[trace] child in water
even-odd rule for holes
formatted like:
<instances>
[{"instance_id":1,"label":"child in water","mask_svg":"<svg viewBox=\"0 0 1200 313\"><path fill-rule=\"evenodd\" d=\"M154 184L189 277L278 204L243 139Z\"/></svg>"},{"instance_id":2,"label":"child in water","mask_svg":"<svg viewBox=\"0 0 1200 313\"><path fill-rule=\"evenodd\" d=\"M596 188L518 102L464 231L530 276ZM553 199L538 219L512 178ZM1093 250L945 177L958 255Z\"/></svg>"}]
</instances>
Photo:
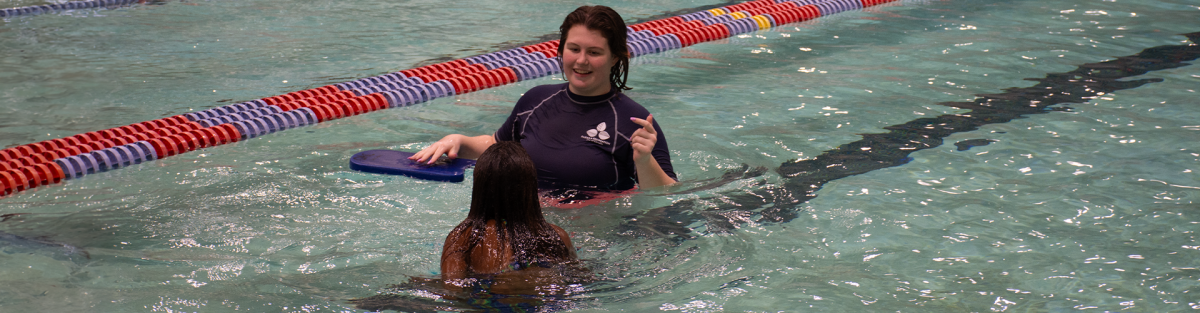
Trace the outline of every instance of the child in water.
<instances>
[{"instance_id":1,"label":"child in water","mask_svg":"<svg viewBox=\"0 0 1200 313\"><path fill-rule=\"evenodd\" d=\"M441 258L442 278L446 283L462 287L466 278L487 275L494 277L493 292L505 281L502 277L520 273L528 274L575 261L576 255L568 234L559 226L548 223L543 217L539 201L536 169L533 162L519 142L508 141L493 144L480 155L475 166L471 205L468 215L446 238Z\"/></svg>"},{"instance_id":2,"label":"child in water","mask_svg":"<svg viewBox=\"0 0 1200 313\"><path fill-rule=\"evenodd\" d=\"M577 292L578 285L592 280L590 272L581 268L568 234L560 227L549 223L543 218L538 195L536 171L532 160L518 142L509 141L492 144L479 157L475 166L471 205L468 215L446 238L441 258L442 279L412 277L408 283L390 286L394 290L421 290L438 295L439 300L396 294L384 294L349 301L364 310L433 311L509 308L521 311L538 311L538 307L553 306L561 295Z\"/></svg>"}]
</instances>

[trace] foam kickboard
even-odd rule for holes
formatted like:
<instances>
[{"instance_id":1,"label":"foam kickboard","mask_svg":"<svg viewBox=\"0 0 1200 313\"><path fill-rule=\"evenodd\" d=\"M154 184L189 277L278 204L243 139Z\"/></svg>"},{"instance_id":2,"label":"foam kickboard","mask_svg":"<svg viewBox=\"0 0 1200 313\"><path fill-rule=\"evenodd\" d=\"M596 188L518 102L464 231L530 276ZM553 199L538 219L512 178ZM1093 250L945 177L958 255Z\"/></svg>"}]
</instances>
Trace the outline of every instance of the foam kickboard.
<instances>
[{"instance_id":1,"label":"foam kickboard","mask_svg":"<svg viewBox=\"0 0 1200 313\"><path fill-rule=\"evenodd\" d=\"M412 161L407 159L415 153L392 150L368 150L354 154L350 160L350 169L359 171L382 174L403 175L425 180L455 182L463 182L465 170L475 164L474 160L460 158L452 160L443 158L433 164L425 164Z\"/></svg>"}]
</instances>

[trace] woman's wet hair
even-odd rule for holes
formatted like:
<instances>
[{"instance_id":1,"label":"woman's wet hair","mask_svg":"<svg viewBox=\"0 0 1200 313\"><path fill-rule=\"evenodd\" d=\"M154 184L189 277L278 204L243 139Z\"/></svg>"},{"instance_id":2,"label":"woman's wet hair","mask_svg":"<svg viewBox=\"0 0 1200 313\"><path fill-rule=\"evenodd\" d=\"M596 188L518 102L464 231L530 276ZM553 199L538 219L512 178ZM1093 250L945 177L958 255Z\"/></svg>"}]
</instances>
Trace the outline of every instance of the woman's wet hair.
<instances>
[{"instance_id":1,"label":"woman's wet hair","mask_svg":"<svg viewBox=\"0 0 1200 313\"><path fill-rule=\"evenodd\" d=\"M631 90L626 85L629 62L629 53L627 43L627 28L622 18L616 11L609 7L600 5L594 6L581 6L566 16L560 28L560 37L558 53L561 57L566 42L569 30L576 25L584 25L587 29L599 32L603 37L607 39L609 51L618 59L611 69L610 80L611 84L619 90Z\"/></svg>"},{"instance_id":2,"label":"woman's wet hair","mask_svg":"<svg viewBox=\"0 0 1200 313\"><path fill-rule=\"evenodd\" d=\"M481 242L486 233L487 221L494 220L498 238L512 249L514 261L524 264L548 262L556 263L568 261L571 255L558 233L543 217L538 196L536 168L532 160L518 141L500 141L487 148L475 163L471 207L467 217L452 233L463 231L470 237L464 254L467 264L471 264L471 250Z\"/></svg>"}]
</instances>

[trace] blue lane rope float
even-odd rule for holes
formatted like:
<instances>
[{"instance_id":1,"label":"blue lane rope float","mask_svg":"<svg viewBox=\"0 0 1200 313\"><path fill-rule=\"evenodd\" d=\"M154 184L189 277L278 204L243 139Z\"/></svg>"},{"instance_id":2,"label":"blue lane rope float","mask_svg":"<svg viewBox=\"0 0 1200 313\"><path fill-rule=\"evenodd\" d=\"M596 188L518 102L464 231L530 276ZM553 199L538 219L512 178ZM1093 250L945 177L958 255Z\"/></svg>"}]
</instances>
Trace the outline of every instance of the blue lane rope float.
<instances>
[{"instance_id":1,"label":"blue lane rope float","mask_svg":"<svg viewBox=\"0 0 1200 313\"><path fill-rule=\"evenodd\" d=\"M560 62L557 58L558 39L546 42L310 89L144 122L9 148L0 150L0 198L24 190L192 151L198 149L249 139L267 134L388 108L404 107L436 99L560 73ZM677 49L700 43L894 1L890 0L757 0L627 26L629 50L634 57ZM0 10L0 17L70 9L125 5L140 1L134 0L94 0Z\"/></svg>"}]
</instances>

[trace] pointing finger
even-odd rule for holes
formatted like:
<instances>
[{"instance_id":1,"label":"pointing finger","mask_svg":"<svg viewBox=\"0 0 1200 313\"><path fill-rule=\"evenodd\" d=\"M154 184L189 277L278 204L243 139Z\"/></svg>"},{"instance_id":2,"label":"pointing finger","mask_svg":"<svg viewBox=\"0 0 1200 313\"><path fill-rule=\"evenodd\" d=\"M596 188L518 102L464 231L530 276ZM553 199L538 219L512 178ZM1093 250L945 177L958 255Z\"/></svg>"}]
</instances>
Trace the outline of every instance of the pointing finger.
<instances>
[{"instance_id":1,"label":"pointing finger","mask_svg":"<svg viewBox=\"0 0 1200 313\"><path fill-rule=\"evenodd\" d=\"M645 120L633 117L630 118L633 122L643 127L644 130L653 135L656 135L656 132L653 127L653 115L651 114Z\"/></svg>"}]
</instances>

